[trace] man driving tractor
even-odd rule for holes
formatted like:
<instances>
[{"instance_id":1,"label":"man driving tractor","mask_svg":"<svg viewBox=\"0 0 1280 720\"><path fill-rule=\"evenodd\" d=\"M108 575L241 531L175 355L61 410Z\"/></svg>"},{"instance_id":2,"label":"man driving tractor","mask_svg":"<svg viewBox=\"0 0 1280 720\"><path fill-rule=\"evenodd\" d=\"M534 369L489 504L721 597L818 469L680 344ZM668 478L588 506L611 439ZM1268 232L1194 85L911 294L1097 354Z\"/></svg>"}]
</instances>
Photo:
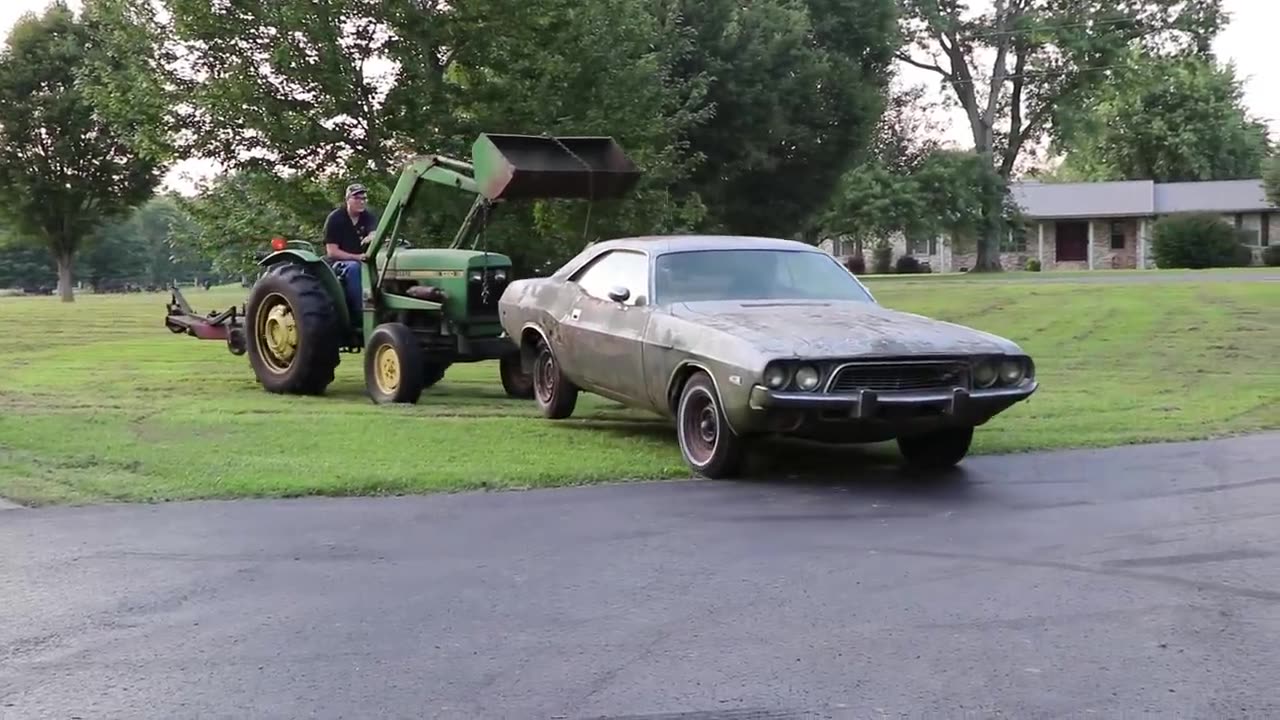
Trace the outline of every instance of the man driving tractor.
<instances>
[{"instance_id":1,"label":"man driving tractor","mask_svg":"<svg viewBox=\"0 0 1280 720\"><path fill-rule=\"evenodd\" d=\"M345 205L332 211L325 222L324 239L326 255L344 287L352 318L359 317L361 309L361 286L360 265L366 258L364 248L377 228L377 217L367 209L367 189L360 183L347 186L345 197Z\"/></svg>"}]
</instances>

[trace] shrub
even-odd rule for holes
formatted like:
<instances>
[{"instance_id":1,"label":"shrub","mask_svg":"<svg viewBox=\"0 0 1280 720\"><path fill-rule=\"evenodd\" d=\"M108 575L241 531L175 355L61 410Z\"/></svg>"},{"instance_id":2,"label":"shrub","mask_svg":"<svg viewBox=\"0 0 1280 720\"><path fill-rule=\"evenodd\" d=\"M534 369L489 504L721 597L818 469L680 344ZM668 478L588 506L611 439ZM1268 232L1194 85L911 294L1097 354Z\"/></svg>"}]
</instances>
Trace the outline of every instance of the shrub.
<instances>
[{"instance_id":1,"label":"shrub","mask_svg":"<svg viewBox=\"0 0 1280 720\"><path fill-rule=\"evenodd\" d=\"M1234 251L1234 256L1229 266L1234 267L1247 267L1253 264L1253 253L1250 247L1243 244L1236 244Z\"/></svg>"},{"instance_id":2,"label":"shrub","mask_svg":"<svg viewBox=\"0 0 1280 720\"><path fill-rule=\"evenodd\" d=\"M922 267L920 261L912 255L903 255L898 258L895 264L895 272L902 274L912 274L922 272Z\"/></svg>"},{"instance_id":3,"label":"shrub","mask_svg":"<svg viewBox=\"0 0 1280 720\"><path fill-rule=\"evenodd\" d=\"M1027 259L1026 266L1026 270L1033 272L1039 272L1042 270L1042 266L1040 260L1035 258Z\"/></svg>"},{"instance_id":4,"label":"shrub","mask_svg":"<svg viewBox=\"0 0 1280 720\"><path fill-rule=\"evenodd\" d=\"M1265 248L1262 254L1262 260L1264 265L1272 267L1280 267L1280 245L1275 245Z\"/></svg>"},{"instance_id":5,"label":"shrub","mask_svg":"<svg viewBox=\"0 0 1280 720\"><path fill-rule=\"evenodd\" d=\"M882 242L875 247L873 251L873 271L877 274L889 274L892 263L892 247L886 242Z\"/></svg>"},{"instance_id":6,"label":"shrub","mask_svg":"<svg viewBox=\"0 0 1280 720\"><path fill-rule=\"evenodd\" d=\"M1233 226L1213 214L1202 213L1182 216L1167 217L1157 222L1154 229L1153 254L1159 268L1181 268L1194 269L1248 265L1251 261L1251 251L1240 243L1240 237Z\"/></svg>"},{"instance_id":7,"label":"shrub","mask_svg":"<svg viewBox=\"0 0 1280 720\"><path fill-rule=\"evenodd\" d=\"M865 259L860 253L849 258L846 262L846 266L850 272L856 275L866 274L866 266Z\"/></svg>"}]
</instances>

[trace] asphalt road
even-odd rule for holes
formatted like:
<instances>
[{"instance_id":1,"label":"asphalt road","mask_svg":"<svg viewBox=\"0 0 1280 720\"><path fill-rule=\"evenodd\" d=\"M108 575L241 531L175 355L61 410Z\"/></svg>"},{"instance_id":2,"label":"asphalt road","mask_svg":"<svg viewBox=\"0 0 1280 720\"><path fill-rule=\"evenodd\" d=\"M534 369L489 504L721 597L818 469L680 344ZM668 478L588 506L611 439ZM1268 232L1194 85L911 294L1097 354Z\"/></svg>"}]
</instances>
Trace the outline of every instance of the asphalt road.
<instances>
[{"instance_id":1,"label":"asphalt road","mask_svg":"<svg viewBox=\"0 0 1280 720\"><path fill-rule=\"evenodd\" d=\"M846 481L677 482L500 494L0 511L0 718L640 718L997 717L1022 718L1272 718L1280 716L1280 543L1280 434L1212 443L968 460L957 477L921 480L876 467L854 467Z\"/></svg>"}]
</instances>

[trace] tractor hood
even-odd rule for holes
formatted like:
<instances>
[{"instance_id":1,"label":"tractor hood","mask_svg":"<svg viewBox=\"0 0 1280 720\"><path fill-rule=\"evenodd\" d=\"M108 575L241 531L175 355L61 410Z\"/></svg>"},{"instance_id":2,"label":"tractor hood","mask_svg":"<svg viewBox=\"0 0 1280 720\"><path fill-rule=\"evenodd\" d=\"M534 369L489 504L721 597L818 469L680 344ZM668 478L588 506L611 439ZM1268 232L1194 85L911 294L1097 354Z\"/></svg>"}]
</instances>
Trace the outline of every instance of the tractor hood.
<instances>
[{"instance_id":1,"label":"tractor hood","mask_svg":"<svg viewBox=\"0 0 1280 720\"><path fill-rule=\"evenodd\" d=\"M433 277L461 277L471 270L494 269L510 269L511 260L503 254L465 249L431 248L398 248L392 258L387 274L387 278L394 279L426 278L428 272Z\"/></svg>"}]
</instances>

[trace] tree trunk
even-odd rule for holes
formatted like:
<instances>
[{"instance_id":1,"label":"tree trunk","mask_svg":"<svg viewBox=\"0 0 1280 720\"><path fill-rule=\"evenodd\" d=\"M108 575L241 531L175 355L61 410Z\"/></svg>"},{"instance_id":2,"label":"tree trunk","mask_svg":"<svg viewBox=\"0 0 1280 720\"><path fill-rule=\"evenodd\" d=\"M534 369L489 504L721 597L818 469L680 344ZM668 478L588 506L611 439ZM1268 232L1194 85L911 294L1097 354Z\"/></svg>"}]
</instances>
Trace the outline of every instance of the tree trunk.
<instances>
[{"instance_id":1,"label":"tree trunk","mask_svg":"<svg viewBox=\"0 0 1280 720\"><path fill-rule=\"evenodd\" d=\"M977 249L974 267L971 272L1003 272L1003 266L1000 260L1000 237L1002 201L997 200L987 204L983 214L983 227L977 235Z\"/></svg>"},{"instance_id":2,"label":"tree trunk","mask_svg":"<svg viewBox=\"0 0 1280 720\"><path fill-rule=\"evenodd\" d=\"M58 271L59 285L59 293L62 302L74 302L74 295L72 285L72 257L68 255L59 254L56 259Z\"/></svg>"}]
</instances>

